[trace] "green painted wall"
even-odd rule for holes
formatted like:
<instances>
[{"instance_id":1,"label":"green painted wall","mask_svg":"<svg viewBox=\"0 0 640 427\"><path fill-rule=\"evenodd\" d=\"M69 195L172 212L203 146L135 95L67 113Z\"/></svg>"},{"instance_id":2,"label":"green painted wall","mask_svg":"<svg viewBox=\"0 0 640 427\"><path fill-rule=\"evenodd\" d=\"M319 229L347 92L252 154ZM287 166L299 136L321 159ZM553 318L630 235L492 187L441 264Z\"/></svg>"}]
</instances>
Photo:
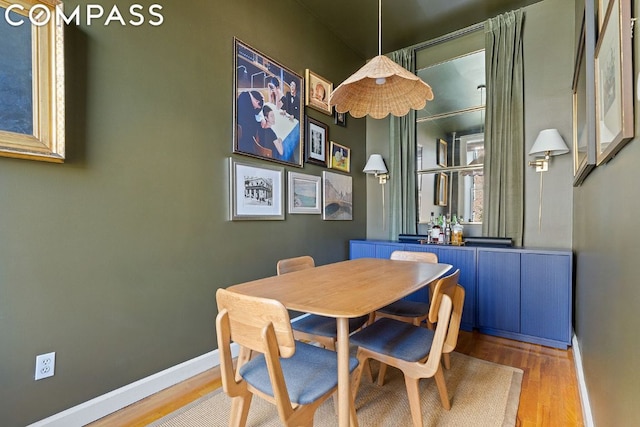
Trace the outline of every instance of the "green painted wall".
<instances>
[{"instance_id":1,"label":"green painted wall","mask_svg":"<svg viewBox=\"0 0 640 427\"><path fill-rule=\"evenodd\" d=\"M270 1L162 1L164 22L161 26L124 27L98 24L66 27L66 92L67 162L59 165L0 157L0 392L0 425L21 427L215 349L215 289L274 274L277 259L310 253L319 265L348 258L348 240L366 236L365 175L358 172L365 161L365 121L349 118L347 128L336 127L330 117L312 110L308 114L330 125L330 138L353 149L354 221L323 221L319 215L287 215L285 221L228 222L228 158L232 156L233 36L237 37L302 75L307 67L338 84L365 62L332 35L293 0ZM36 354L56 351L56 376L37 382L33 380ZM325 168L305 165L304 169L286 168L319 176ZM125 13L131 2L116 1ZM79 2L67 1L65 9L72 10Z\"/></svg>"},{"instance_id":2,"label":"green painted wall","mask_svg":"<svg viewBox=\"0 0 640 427\"><path fill-rule=\"evenodd\" d=\"M638 356L640 348L637 332L640 328L640 291L637 265L640 230L637 225L640 200L637 186L640 181L640 148L638 135L640 127L639 105L636 99L637 88L632 88L634 108L635 137L608 163L595 168L580 187L575 188L573 194L573 244L576 255L575 329L583 361L585 382L588 389L594 424L601 426L638 425L640 421L640 407L637 402L640 379ZM634 76L633 87L640 65L640 46L635 39L633 45ZM631 16L638 16L640 9L638 2L633 2ZM634 34L637 39L637 27Z\"/></svg>"}]
</instances>

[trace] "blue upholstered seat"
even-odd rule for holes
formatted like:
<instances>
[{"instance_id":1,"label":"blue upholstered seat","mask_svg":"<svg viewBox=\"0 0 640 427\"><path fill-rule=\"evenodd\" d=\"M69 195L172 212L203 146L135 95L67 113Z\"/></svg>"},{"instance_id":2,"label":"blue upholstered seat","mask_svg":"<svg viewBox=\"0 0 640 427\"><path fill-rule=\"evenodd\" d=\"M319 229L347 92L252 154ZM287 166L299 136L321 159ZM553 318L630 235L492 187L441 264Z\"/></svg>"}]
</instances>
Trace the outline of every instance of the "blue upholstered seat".
<instances>
[{"instance_id":1,"label":"blue upholstered seat","mask_svg":"<svg viewBox=\"0 0 640 427\"><path fill-rule=\"evenodd\" d=\"M291 402L303 405L313 403L338 384L337 373L337 353L332 351L301 342L296 341L294 355L289 358L280 358L284 378ZM240 374L244 380L263 393L273 396L273 391L264 356L260 355L241 367ZM349 371L352 372L358 366L357 358L349 357Z\"/></svg>"},{"instance_id":2,"label":"blue upholstered seat","mask_svg":"<svg viewBox=\"0 0 640 427\"><path fill-rule=\"evenodd\" d=\"M410 362L420 361L429 355L434 334L433 330L420 327L405 322L383 317L350 337L350 343L373 351L379 353Z\"/></svg>"},{"instance_id":3,"label":"blue upholstered seat","mask_svg":"<svg viewBox=\"0 0 640 427\"><path fill-rule=\"evenodd\" d=\"M335 318L328 317L317 315L309 315L291 323L293 330L302 332L313 335L337 338L337 323ZM349 331L350 333L362 327L368 319L368 315L360 317L349 319Z\"/></svg>"},{"instance_id":4,"label":"blue upholstered seat","mask_svg":"<svg viewBox=\"0 0 640 427\"><path fill-rule=\"evenodd\" d=\"M397 316L407 317L410 318L426 316L428 314L430 305L429 303L425 303L407 300L399 300L397 301L377 310L380 313Z\"/></svg>"}]
</instances>

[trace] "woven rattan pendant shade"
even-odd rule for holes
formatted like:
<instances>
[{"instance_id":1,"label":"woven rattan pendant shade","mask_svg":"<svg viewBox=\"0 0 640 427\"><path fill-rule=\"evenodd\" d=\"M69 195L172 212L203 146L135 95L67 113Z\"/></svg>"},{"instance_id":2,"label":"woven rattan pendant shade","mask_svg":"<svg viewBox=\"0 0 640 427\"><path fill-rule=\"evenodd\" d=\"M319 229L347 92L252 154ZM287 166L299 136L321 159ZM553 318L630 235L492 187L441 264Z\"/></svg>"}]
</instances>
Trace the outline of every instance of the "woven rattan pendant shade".
<instances>
[{"instance_id":1,"label":"woven rattan pendant shade","mask_svg":"<svg viewBox=\"0 0 640 427\"><path fill-rule=\"evenodd\" d=\"M378 0L378 22L379 26L378 37L378 56L375 57L342 83L331 93L329 103L340 113L349 112L353 117L358 118L368 115L376 119L384 118L389 114L396 116L403 116L409 113L410 109L418 110L424 108L427 101L433 100L433 93L430 86L424 82L417 76L385 56L381 55L382 35L382 0Z\"/></svg>"},{"instance_id":2,"label":"woven rattan pendant shade","mask_svg":"<svg viewBox=\"0 0 640 427\"><path fill-rule=\"evenodd\" d=\"M427 101L433 100L433 93L430 86L422 81L419 77L402 67L384 55L378 55L338 86L332 93L330 99L330 105L335 106L336 110L341 113L349 112L352 116L358 118L367 115L377 119L383 118L390 114L397 116L405 116L411 108L418 110L424 108ZM378 84L379 79L384 79L384 83Z\"/></svg>"}]
</instances>

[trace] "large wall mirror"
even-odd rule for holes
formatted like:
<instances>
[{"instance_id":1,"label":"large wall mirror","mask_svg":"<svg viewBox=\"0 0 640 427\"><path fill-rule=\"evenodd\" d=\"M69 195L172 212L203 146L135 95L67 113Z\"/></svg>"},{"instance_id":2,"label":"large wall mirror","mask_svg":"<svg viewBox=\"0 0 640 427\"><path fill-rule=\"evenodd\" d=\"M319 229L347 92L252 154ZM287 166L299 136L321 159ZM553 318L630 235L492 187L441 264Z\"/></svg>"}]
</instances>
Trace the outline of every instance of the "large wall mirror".
<instances>
[{"instance_id":1,"label":"large wall mirror","mask_svg":"<svg viewBox=\"0 0 640 427\"><path fill-rule=\"evenodd\" d=\"M23 0L16 2L0 0L0 156L12 157L53 162L63 162L65 157L64 76L63 27L55 23L55 7L62 4L56 0L41 2L34 0ZM29 13L32 9L39 13Z\"/></svg>"},{"instance_id":2,"label":"large wall mirror","mask_svg":"<svg viewBox=\"0 0 640 427\"><path fill-rule=\"evenodd\" d=\"M485 81L485 50L476 50L421 68L417 74L434 88L435 97L417 116L417 163L418 212L419 226L428 222L432 212L436 216L443 214L462 218L462 223L477 224L482 223L483 205L484 125L486 92Z\"/></svg>"}]
</instances>

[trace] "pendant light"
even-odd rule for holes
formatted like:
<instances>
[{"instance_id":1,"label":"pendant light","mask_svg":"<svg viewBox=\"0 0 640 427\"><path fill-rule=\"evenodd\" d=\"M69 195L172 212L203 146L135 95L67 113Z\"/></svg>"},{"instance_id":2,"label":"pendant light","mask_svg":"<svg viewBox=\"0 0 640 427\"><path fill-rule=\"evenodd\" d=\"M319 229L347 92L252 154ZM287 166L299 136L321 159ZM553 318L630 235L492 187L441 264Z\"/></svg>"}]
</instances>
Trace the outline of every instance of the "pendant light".
<instances>
[{"instance_id":1,"label":"pendant light","mask_svg":"<svg viewBox=\"0 0 640 427\"><path fill-rule=\"evenodd\" d=\"M414 74L404 68L387 57L381 54L381 0L379 0L379 12L378 16L379 24L379 54L343 82L333 91L330 97L330 105L335 107L336 111L340 113L349 112L353 117L358 118L368 115L376 119L384 118L389 114L400 117L408 114L411 109L419 110L425 107L427 101L433 100L433 93L431 87Z\"/></svg>"}]
</instances>

